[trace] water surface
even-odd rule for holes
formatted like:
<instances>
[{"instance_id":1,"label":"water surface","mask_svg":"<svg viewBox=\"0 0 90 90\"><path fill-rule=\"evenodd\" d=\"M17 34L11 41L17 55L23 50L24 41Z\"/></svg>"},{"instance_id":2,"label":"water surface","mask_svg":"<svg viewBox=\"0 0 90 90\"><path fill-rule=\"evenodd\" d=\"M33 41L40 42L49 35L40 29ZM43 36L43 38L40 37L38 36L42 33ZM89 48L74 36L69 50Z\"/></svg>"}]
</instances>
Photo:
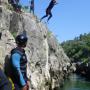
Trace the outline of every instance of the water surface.
<instances>
[{"instance_id":1,"label":"water surface","mask_svg":"<svg viewBox=\"0 0 90 90\"><path fill-rule=\"evenodd\" d=\"M62 90L90 90L90 81L87 81L83 78L75 74L74 74L70 76L69 79L66 80L64 84L63 88L59 89Z\"/></svg>"}]
</instances>

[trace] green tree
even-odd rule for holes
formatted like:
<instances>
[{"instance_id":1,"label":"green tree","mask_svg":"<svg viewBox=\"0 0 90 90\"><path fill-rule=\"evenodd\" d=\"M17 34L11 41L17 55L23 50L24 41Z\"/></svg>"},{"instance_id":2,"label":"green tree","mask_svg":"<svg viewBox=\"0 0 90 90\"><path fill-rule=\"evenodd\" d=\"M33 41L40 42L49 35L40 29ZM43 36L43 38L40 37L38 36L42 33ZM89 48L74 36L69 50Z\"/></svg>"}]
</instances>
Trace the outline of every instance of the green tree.
<instances>
[{"instance_id":1,"label":"green tree","mask_svg":"<svg viewBox=\"0 0 90 90\"><path fill-rule=\"evenodd\" d=\"M86 33L82 35L81 33L79 37L75 37L75 39L73 40L69 40L62 43L61 44L65 52L69 58L71 58L74 62L83 61L81 62L86 62L90 61L90 33L86 34Z\"/></svg>"}]
</instances>

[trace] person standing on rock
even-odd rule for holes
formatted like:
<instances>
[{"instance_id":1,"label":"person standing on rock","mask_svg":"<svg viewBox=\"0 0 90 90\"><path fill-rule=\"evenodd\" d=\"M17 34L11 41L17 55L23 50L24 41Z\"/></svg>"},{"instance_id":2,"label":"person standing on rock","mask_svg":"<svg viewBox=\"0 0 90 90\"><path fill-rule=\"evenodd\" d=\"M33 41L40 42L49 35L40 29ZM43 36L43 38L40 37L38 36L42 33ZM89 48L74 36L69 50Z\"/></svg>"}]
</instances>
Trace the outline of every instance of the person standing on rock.
<instances>
[{"instance_id":1,"label":"person standing on rock","mask_svg":"<svg viewBox=\"0 0 90 90\"><path fill-rule=\"evenodd\" d=\"M52 17L52 12L51 11L55 4L56 5L57 3L56 3L56 0L51 0L50 4L49 4L49 6L47 7L47 9L46 9L46 15L43 16L43 17L39 20L42 21L42 19L44 19L45 17L48 17L48 19L47 22L50 20L50 18ZM48 16L49 16L49 17Z\"/></svg>"},{"instance_id":2,"label":"person standing on rock","mask_svg":"<svg viewBox=\"0 0 90 90\"><path fill-rule=\"evenodd\" d=\"M34 0L31 0L30 3L30 14L32 12L34 15Z\"/></svg>"},{"instance_id":3,"label":"person standing on rock","mask_svg":"<svg viewBox=\"0 0 90 90\"><path fill-rule=\"evenodd\" d=\"M8 1L13 7L14 11L19 12L21 12L21 6L19 4L19 0L8 0Z\"/></svg>"},{"instance_id":4,"label":"person standing on rock","mask_svg":"<svg viewBox=\"0 0 90 90\"><path fill-rule=\"evenodd\" d=\"M27 77L27 70L26 72L27 68L27 59L24 48L26 47L28 39L26 35L22 34L21 34L17 36L15 40L16 40L17 47L11 50L11 54L9 62L9 65L10 69L6 72L8 72L7 76L10 77L14 84L15 90L29 90L30 82L30 81Z\"/></svg>"}]
</instances>

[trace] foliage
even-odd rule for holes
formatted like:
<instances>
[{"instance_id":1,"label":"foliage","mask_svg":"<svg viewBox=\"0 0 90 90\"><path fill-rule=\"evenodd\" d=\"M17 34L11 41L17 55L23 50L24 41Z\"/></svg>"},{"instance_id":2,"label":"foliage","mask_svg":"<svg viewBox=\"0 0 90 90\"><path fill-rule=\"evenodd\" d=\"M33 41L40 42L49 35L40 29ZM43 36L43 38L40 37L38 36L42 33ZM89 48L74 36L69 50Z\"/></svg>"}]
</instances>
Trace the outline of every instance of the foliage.
<instances>
[{"instance_id":1,"label":"foliage","mask_svg":"<svg viewBox=\"0 0 90 90\"><path fill-rule=\"evenodd\" d=\"M13 6L12 8L11 4L6 4L7 9L11 10L12 12L13 10Z\"/></svg>"},{"instance_id":2,"label":"foliage","mask_svg":"<svg viewBox=\"0 0 90 90\"><path fill-rule=\"evenodd\" d=\"M51 31L48 31L47 34L48 37L50 37L52 33Z\"/></svg>"},{"instance_id":3,"label":"foliage","mask_svg":"<svg viewBox=\"0 0 90 90\"><path fill-rule=\"evenodd\" d=\"M15 38L17 36L17 32L12 32L13 37Z\"/></svg>"},{"instance_id":4,"label":"foliage","mask_svg":"<svg viewBox=\"0 0 90 90\"><path fill-rule=\"evenodd\" d=\"M82 33L79 37L75 37L75 39L73 40L69 40L65 42L61 43L62 46L64 50L68 56L70 59L71 57L72 62L79 62L77 61L86 63L90 61L90 33L86 34L86 32L83 36Z\"/></svg>"},{"instance_id":5,"label":"foliage","mask_svg":"<svg viewBox=\"0 0 90 90\"><path fill-rule=\"evenodd\" d=\"M22 10L26 11L24 12L29 12L29 7L27 6L22 6Z\"/></svg>"}]
</instances>

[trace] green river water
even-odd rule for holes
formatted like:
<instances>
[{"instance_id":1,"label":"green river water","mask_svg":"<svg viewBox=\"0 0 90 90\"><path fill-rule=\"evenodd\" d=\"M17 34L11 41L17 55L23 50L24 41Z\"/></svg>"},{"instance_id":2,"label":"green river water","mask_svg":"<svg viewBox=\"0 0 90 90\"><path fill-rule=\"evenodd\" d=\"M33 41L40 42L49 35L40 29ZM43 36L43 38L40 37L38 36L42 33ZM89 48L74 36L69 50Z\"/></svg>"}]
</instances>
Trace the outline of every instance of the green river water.
<instances>
[{"instance_id":1,"label":"green river water","mask_svg":"<svg viewBox=\"0 0 90 90\"><path fill-rule=\"evenodd\" d=\"M64 86L59 90L90 90L90 81L87 81L83 78L75 74L74 74L70 76L69 79L66 80L64 84Z\"/></svg>"}]
</instances>

